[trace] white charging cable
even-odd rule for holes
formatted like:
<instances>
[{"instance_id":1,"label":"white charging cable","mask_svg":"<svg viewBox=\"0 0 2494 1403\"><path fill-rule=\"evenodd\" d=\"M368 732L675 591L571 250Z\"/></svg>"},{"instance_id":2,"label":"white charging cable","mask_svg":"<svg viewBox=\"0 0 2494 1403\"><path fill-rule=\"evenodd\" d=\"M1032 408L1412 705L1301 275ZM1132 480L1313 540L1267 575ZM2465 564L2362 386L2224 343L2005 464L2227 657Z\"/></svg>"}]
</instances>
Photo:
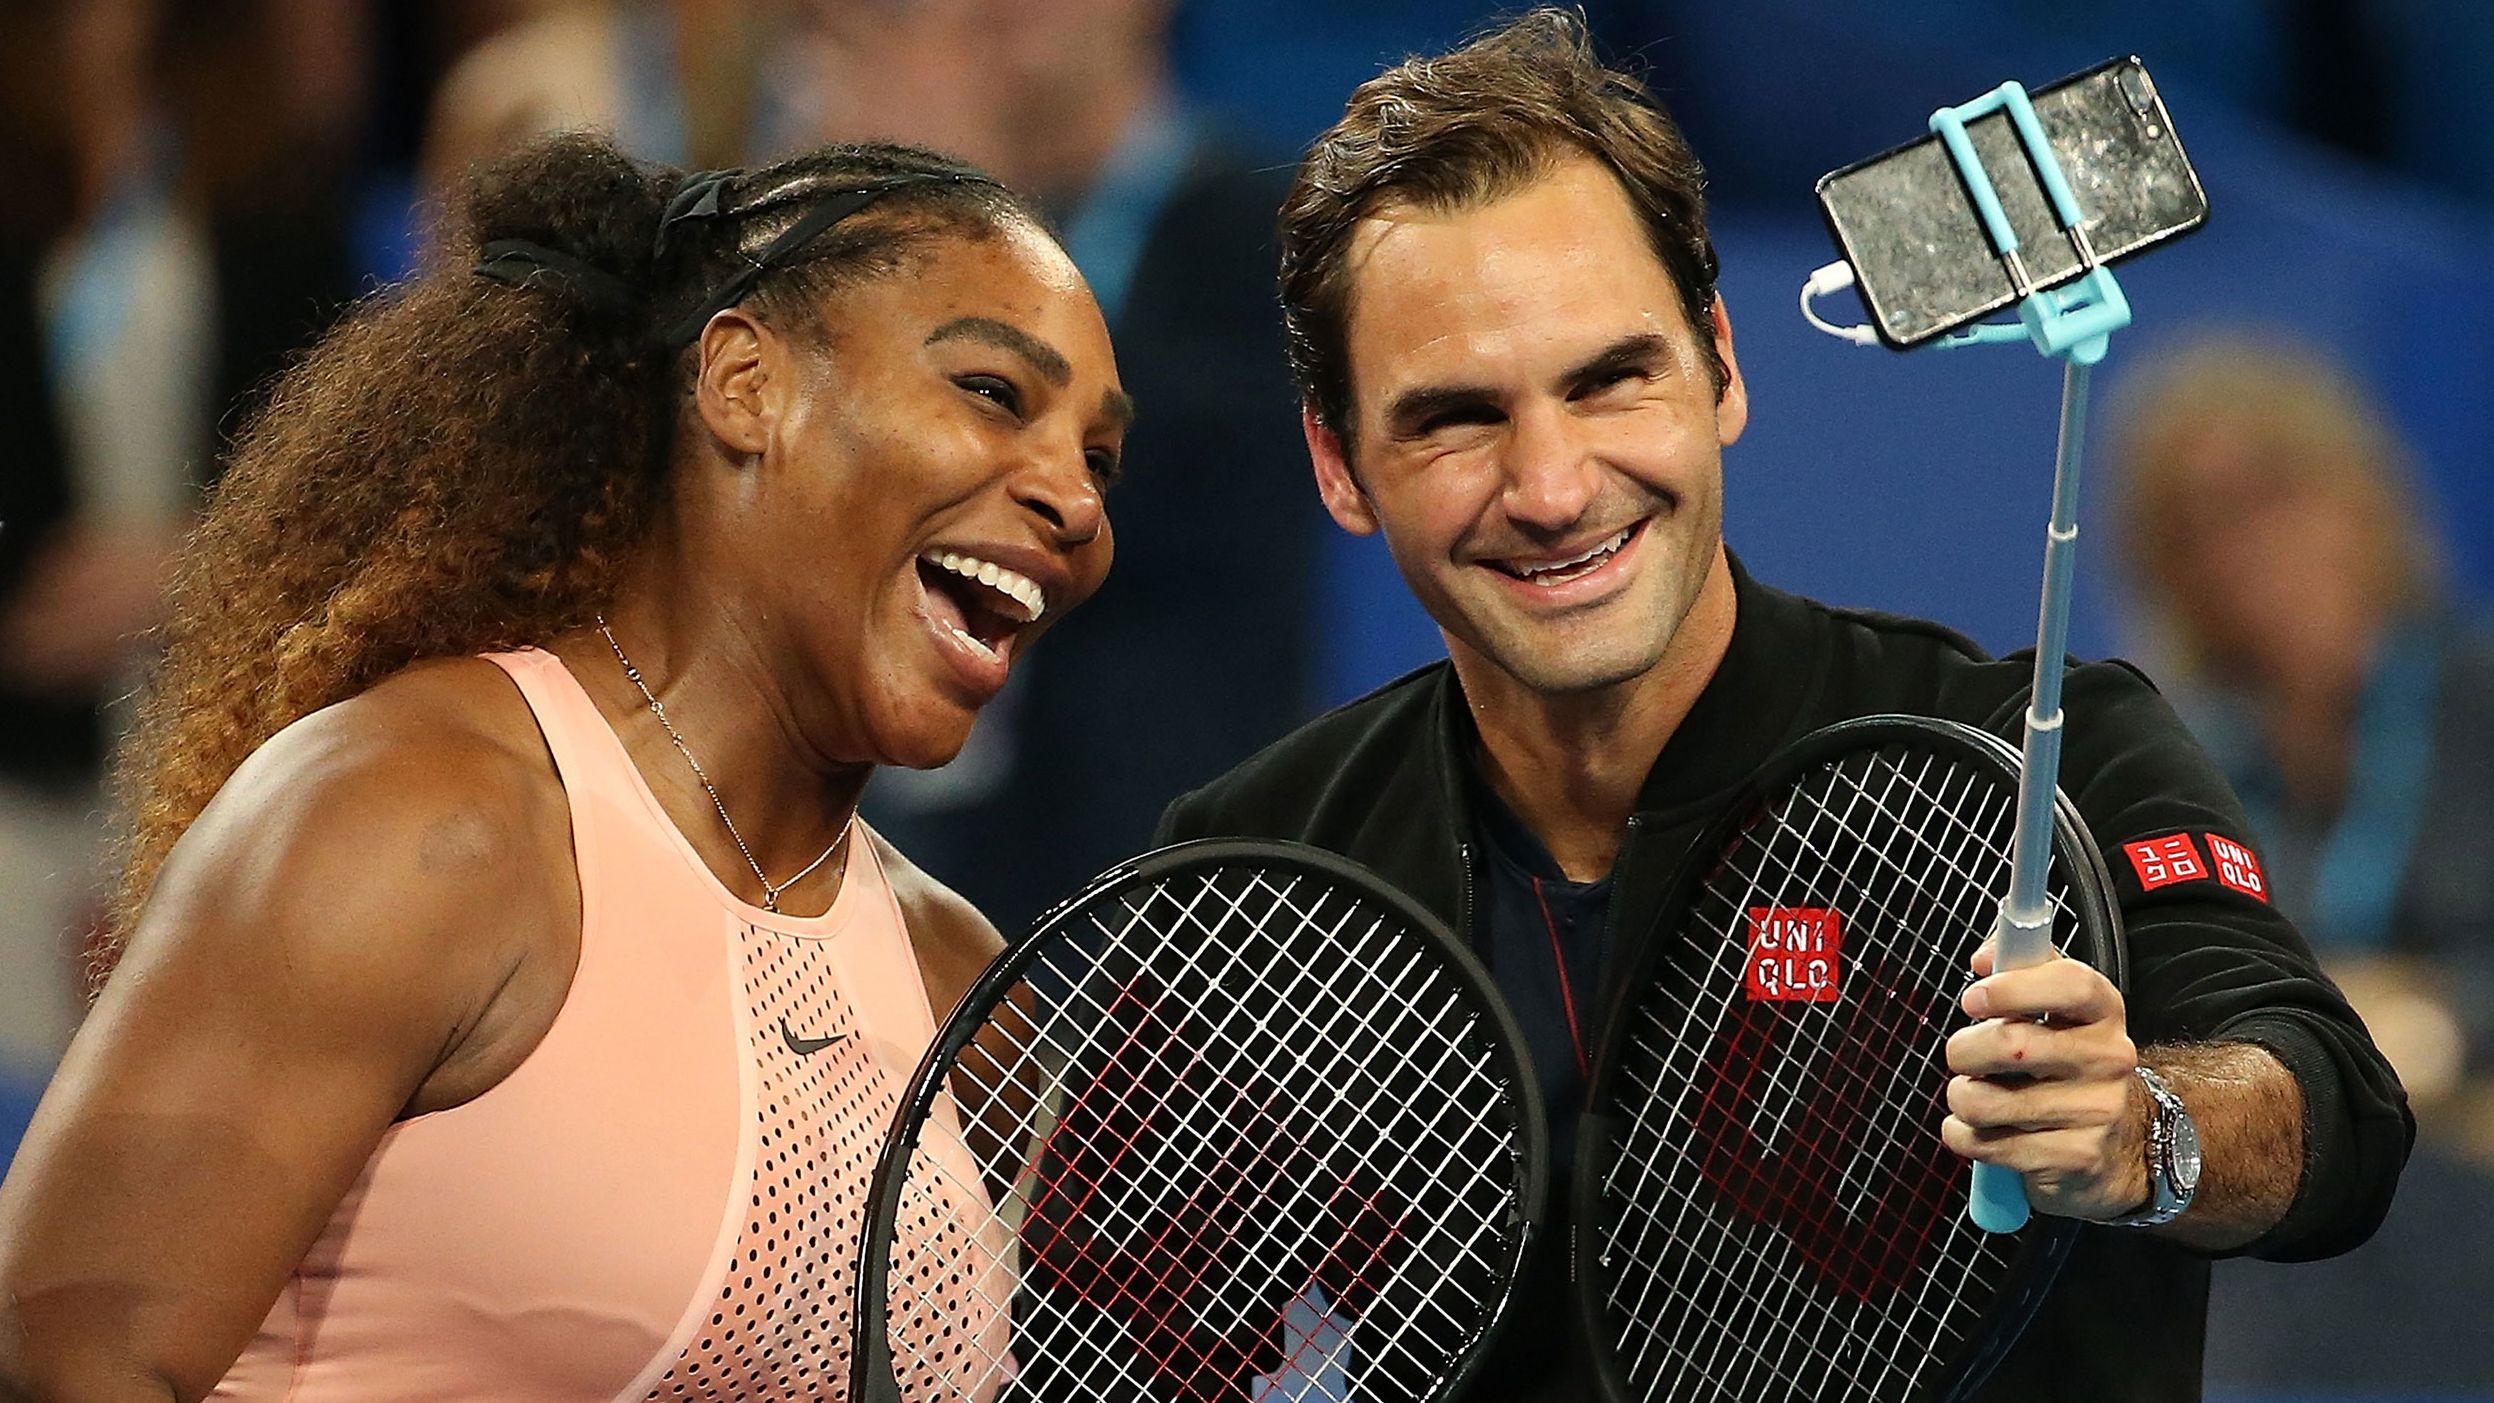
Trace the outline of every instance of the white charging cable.
<instances>
[{"instance_id":1,"label":"white charging cable","mask_svg":"<svg viewBox=\"0 0 2494 1403\"><path fill-rule=\"evenodd\" d=\"M1841 328L1818 316L1813 304L1816 299L1854 286L1855 276L1850 264L1840 259L1816 269L1802 287L1799 302L1801 313L1810 325L1824 333L1856 345L1869 346L1879 344L1875 330L1866 323Z\"/></svg>"}]
</instances>

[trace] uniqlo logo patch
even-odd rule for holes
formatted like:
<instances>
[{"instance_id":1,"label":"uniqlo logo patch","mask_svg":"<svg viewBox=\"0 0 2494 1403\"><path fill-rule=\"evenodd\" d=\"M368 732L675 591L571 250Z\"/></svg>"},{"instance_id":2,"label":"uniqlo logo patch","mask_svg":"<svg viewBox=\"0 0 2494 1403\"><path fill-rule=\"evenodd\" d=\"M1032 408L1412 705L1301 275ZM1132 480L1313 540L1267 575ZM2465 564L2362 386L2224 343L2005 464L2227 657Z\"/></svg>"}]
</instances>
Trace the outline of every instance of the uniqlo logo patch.
<instances>
[{"instance_id":1,"label":"uniqlo logo patch","mask_svg":"<svg viewBox=\"0 0 2494 1403\"><path fill-rule=\"evenodd\" d=\"M1748 909L1748 954L1744 987L1752 1000L1824 1002L1839 998L1841 974L1842 917L1839 910L1824 908L1757 907Z\"/></svg>"},{"instance_id":2,"label":"uniqlo logo patch","mask_svg":"<svg viewBox=\"0 0 2494 1403\"><path fill-rule=\"evenodd\" d=\"M2209 868L2188 833L2177 833L2162 837L2125 843L2123 850L2130 860L2143 890L2152 891L2162 886L2209 878Z\"/></svg>"},{"instance_id":3,"label":"uniqlo logo patch","mask_svg":"<svg viewBox=\"0 0 2494 1403\"><path fill-rule=\"evenodd\" d=\"M2263 873L2258 859L2247 847L2215 833L2206 834L2210 854L2218 881L2227 887L2265 902L2269 900Z\"/></svg>"}]
</instances>

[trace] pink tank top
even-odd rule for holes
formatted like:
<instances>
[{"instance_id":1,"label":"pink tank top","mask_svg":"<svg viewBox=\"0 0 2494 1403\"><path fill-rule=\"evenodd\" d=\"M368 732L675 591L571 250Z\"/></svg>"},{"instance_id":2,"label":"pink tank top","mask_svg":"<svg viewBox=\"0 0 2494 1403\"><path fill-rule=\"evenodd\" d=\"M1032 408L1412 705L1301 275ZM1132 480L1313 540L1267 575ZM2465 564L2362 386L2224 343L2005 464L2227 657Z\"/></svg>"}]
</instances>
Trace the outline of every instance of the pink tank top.
<instances>
[{"instance_id":1,"label":"pink tank top","mask_svg":"<svg viewBox=\"0 0 2494 1403\"><path fill-rule=\"evenodd\" d=\"M552 653L492 654L529 702L567 791L584 910L578 967L564 1004L539 1045L507 1079L467 1104L394 1125L213 1397L321 1403L433 1400L840 1400L846 1398L856 1252L868 1183L900 1094L935 1030L915 955L872 843L856 840L833 908L813 919L769 913L730 894L673 826L589 698ZM959 1302L1008 1299L1011 1283L963 1281L964 1261L1011 1262L1009 1243L971 1241L966 1228L992 1216L947 1112L925 1148L949 1170L908 1213L895 1289L947 1298L943 1335L899 1360L911 1398L964 1397L936 1379L1009 1376L1000 1317Z\"/></svg>"}]
</instances>

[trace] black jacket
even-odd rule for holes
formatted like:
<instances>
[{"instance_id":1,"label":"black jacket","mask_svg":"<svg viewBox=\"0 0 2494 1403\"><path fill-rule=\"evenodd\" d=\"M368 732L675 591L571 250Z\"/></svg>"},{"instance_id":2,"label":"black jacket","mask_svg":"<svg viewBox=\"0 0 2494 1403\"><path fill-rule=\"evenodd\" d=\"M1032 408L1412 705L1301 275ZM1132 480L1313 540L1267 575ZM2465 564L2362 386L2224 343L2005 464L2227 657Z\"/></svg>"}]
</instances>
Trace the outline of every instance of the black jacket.
<instances>
[{"instance_id":1,"label":"black jacket","mask_svg":"<svg viewBox=\"0 0 2494 1403\"><path fill-rule=\"evenodd\" d=\"M2183 830L2248 839L2246 820L2223 781L2146 678L2123 663L2074 666L2064 683L2068 725L2061 782L2108 856L2131 950L2128 1029L2137 1044L2239 1041L2265 1046L2301 1081L2307 1106L2307 1158L2299 1194L2286 1219L2245 1251L2277 1260L2329 1256L2363 1242L2384 1215L2414 1132L2401 1087L2298 933L2272 906L2205 880L2143 891L2120 845ZM2031 676L2031 653L1993 660L1967 639L1929 622L1833 608L1756 583L1734 562L1738 620L1723 663L1651 769L1613 869L1613 931L1647 929L1686 847L1739 782L1782 746L1825 724L1869 714L1908 713L1962 720L2015 741ZM1168 808L1162 840L1245 835L1311 843L1360 861L1473 937L1476 842L1464 776L1477 743L1451 666L1439 662L1315 720ZM2136 1230L2088 1228L2040 1315L1982 1394L1996 1399L2173 1400L2198 1398L2209 1267L2190 1251ZM1578 1398L1582 1385L1553 1376L1557 1340L1575 1352L1546 1257L1507 1325L1474 1398Z\"/></svg>"}]
</instances>

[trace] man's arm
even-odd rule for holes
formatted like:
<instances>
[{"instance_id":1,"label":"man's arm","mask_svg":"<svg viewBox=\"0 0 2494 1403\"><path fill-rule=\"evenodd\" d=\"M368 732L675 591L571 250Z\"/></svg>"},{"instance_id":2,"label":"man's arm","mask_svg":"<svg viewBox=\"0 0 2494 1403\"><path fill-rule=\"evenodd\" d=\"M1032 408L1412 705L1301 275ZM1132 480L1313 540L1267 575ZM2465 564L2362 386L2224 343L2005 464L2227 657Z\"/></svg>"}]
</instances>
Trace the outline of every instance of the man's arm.
<instances>
[{"instance_id":1,"label":"man's arm","mask_svg":"<svg viewBox=\"0 0 2494 1403\"><path fill-rule=\"evenodd\" d=\"M2302 1086L2274 1055L2258 1045L2237 1043L2150 1048L2141 1059L2162 1077L2190 1110L2202 1144L2205 1170L2190 1211L2158 1232L2205 1252L2229 1251L2252 1243L2279 1225L2296 1198L2305 1159ZM2142 1095L2134 1125L2145 1131L2146 1098ZM2130 1159L2143 1163L2144 1143Z\"/></svg>"},{"instance_id":2,"label":"man's arm","mask_svg":"<svg viewBox=\"0 0 2494 1403\"><path fill-rule=\"evenodd\" d=\"M2105 856L2128 947L2127 999L2080 963L2062 960L1986 978L1968 993L1968 1014L1982 1020L1951 1044L1952 1068L1964 1077L2033 1076L2032 1084L1951 1083L1951 1147L2013 1166L2036 1165L2029 1192L2043 1210L2090 1218L2121 1217L2144 1200L2148 1099L2132 1068L2142 1059L2166 1078L2194 1117L2206 1165L2191 1211L2159 1232L2205 1252L2243 1250L2280 1261L2328 1256L2362 1243L2385 1214L2414 1131L2398 1081L2290 921L2270 903L2243 813L2217 770L2147 680L2123 664L2074 668L2065 689L2069 723L2062 780ZM2013 734L2024 695L1987 716L1987 729Z\"/></svg>"},{"instance_id":3,"label":"man's arm","mask_svg":"<svg viewBox=\"0 0 2494 1403\"><path fill-rule=\"evenodd\" d=\"M1974 962L1979 981L1965 994L1964 1007L1978 1021L1951 1038L1946 1143L1965 1157L2000 1164L2026 1175L2029 1199L2039 1211L2094 1221L2138 1212L2148 1201L2147 1142L2153 1103L2135 1070L2142 1062L2160 1075L2190 1110L2207 1167L2188 1211L2156 1232L2208 1253L2246 1247L2279 1225L2295 1202L2305 1160L2303 1092L2294 1075L2266 1048L2244 1043L2157 1046L2138 1053L2129 1039L2122 996L2101 973L2075 960L2057 959L2027 969L1994 974L1988 944Z\"/></svg>"}]
</instances>

